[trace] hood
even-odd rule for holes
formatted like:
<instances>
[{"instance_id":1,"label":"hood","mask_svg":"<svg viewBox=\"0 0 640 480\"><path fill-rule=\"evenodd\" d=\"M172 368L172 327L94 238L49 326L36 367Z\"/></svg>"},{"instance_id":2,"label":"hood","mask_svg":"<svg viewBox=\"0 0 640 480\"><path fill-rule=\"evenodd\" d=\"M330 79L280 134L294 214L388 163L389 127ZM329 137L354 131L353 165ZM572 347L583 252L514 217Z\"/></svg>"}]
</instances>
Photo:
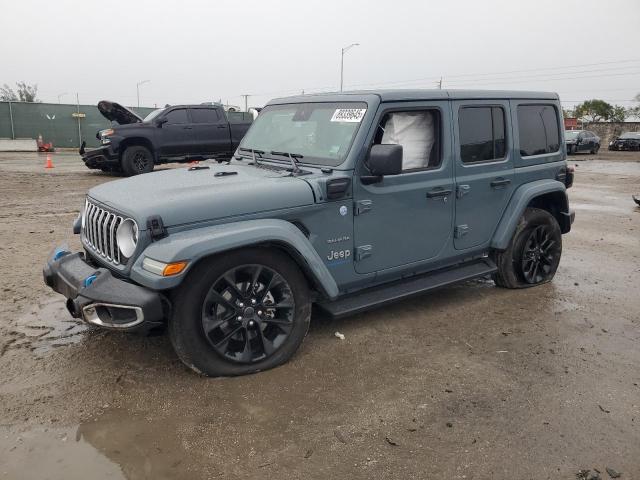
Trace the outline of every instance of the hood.
<instances>
[{"instance_id":1,"label":"hood","mask_svg":"<svg viewBox=\"0 0 640 480\"><path fill-rule=\"evenodd\" d=\"M144 120L134 112L123 106L117 103L105 100L98 103L97 107L101 114L110 121L115 121L121 125L139 123Z\"/></svg>"},{"instance_id":2,"label":"hood","mask_svg":"<svg viewBox=\"0 0 640 480\"><path fill-rule=\"evenodd\" d=\"M136 220L140 229L146 229L146 219L153 215L160 215L165 226L169 227L230 217L252 214L313 204L314 196L311 187L306 181L278 171L241 164L225 165L212 164L207 168L198 169L180 168L140 175L99 185L89 190L89 196L101 203Z\"/></svg>"}]
</instances>

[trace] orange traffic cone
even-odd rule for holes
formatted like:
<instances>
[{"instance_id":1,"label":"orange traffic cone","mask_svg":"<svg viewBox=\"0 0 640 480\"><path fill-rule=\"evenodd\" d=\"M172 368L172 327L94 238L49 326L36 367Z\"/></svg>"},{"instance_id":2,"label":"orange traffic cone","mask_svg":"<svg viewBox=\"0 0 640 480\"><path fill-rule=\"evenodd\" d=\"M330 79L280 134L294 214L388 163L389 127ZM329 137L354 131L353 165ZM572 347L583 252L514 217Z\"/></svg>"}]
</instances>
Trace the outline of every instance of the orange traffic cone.
<instances>
[{"instance_id":1,"label":"orange traffic cone","mask_svg":"<svg viewBox=\"0 0 640 480\"><path fill-rule=\"evenodd\" d=\"M51 159L51 156L48 154L47 156L45 168L47 169L54 168L54 166Z\"/></svg>"}]
</instances>

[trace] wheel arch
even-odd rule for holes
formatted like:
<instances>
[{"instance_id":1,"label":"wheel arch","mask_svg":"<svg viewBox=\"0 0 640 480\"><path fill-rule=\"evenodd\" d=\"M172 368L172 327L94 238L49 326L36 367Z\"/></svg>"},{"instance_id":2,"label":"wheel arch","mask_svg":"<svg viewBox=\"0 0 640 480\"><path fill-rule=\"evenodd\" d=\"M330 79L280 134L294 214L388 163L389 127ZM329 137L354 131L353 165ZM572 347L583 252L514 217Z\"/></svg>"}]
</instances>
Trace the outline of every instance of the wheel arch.
<instances>
[{"instance_id":1,"label":"wheel arch","mask_svg":"<svg viewBox=\"0 0 640 480\"><path fill-rule=\"evenodd\" d=\"M296 226L286 220L267 219L244 221L195 229L176 233L149 245L136 261L131 269L131 279L150 288L161 290L172 289L179 285L191 269L204 260L233 251L248 248L272 248L284 252L298 266L308 282L310 289L317 291L324 297L331 299L338 297L338 288L335 280L310 242ZM189 260L189 267L182 273L174 277L163 277L148 272L141 267L145 256L166 263L185 260Z\"/></svg>"},{"instance_id":2,"label":"wheel arch","mask_svg":"<svg viewBox=\"0 0 640 480\"><path fill-rule=\"evenodd\" d=\"M151 140L145 137L133 137L129 138L126 138L121 141L119 145L119 158L122 162L122 157L126 149L131 146L142 146L148 149L151 153L154 159L154 163L157 163L158 161L157 155L155 149Z\"/></svg>"},{"instance_id":3,"label":"wheel arch","mask_svg":"<svg viewBox=\"0 0 640 480\"><path fill-rule=\"evenodd\" d=\"M520 219L526 208L531 207L546 210L556 218L563 234L569 232L571 228L571 220L565 185L557 180L546 179L528 183L519 187L514 193L499 223L491 243L491 248L498 250L503 250L507 248L513 234Z\"/></svg>"}]
</instances>

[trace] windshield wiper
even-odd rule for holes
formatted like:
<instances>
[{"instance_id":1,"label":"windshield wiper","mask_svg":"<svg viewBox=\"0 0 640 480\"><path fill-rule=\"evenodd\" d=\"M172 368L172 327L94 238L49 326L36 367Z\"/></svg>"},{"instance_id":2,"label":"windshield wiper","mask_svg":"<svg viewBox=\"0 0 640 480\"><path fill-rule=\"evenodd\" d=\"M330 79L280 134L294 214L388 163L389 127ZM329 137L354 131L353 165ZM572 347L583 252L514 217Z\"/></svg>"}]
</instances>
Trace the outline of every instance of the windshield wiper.
<instances>
[{"instance_id":1,"label":"windshield wiper","mask_svg":"<svg viewBox=\"0 0 640 480\"><path fill-rule=\"evenodd\" d=\"M292 170L295 173L300 173L301 171L297 164L298 162L297 158L298 159L303 158L305 157L301 154L291 153L287 152L273 151L269 152L273 155L284 156L289 158L291 162Z\"/></svg>"},{"instance_id":2,"label":"windshield wiper","mask_svg":"<svg viewBox=\"0 0 640 480\"><path fill-rule=\"evenodd\" d=\"M258 154L261 159L263 157L262 156L265 152L261 150L259 150L255 149L242 147L238 150L246 152L250 152L252 155L253 162L257 165L259 164L256 158L256 153Z\"/></svg>"}]
</instances>

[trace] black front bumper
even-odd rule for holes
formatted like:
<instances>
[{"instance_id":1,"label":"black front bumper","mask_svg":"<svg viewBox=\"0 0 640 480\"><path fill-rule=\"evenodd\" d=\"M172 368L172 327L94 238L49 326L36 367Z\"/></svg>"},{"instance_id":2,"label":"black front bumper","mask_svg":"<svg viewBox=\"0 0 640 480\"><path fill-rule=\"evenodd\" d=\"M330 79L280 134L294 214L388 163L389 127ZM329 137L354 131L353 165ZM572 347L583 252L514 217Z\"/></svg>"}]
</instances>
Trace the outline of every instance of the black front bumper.
<instances>
[{"instance_id":1,"label":"black front bumper","mask_svg":"<svg viewBox=\"0 0 640 480\"><path fill-rule=\"evenodd\" d=\"M71 253L58 249L49 258L43 270L45 284L67 298L67 308L72 316L83 319L89 323L106 328L122 330L149 330L164 323L168 303L160 293L115 277L108 269L94 267L85 260L83 253Z\"/></svg>"},{"instance_id":2,"label":"black front bumper","mask_svg":"<svg viewBox=\"0 0 640 480\"><path fill-rule=\"evenodd\" d=\"M88 168L94 169L109 168L114 167L119 165L119 156L113 149L111 145L105 145L92 150L85 151L81 151L82 160Z\"/></svg>"}]
</instances>

